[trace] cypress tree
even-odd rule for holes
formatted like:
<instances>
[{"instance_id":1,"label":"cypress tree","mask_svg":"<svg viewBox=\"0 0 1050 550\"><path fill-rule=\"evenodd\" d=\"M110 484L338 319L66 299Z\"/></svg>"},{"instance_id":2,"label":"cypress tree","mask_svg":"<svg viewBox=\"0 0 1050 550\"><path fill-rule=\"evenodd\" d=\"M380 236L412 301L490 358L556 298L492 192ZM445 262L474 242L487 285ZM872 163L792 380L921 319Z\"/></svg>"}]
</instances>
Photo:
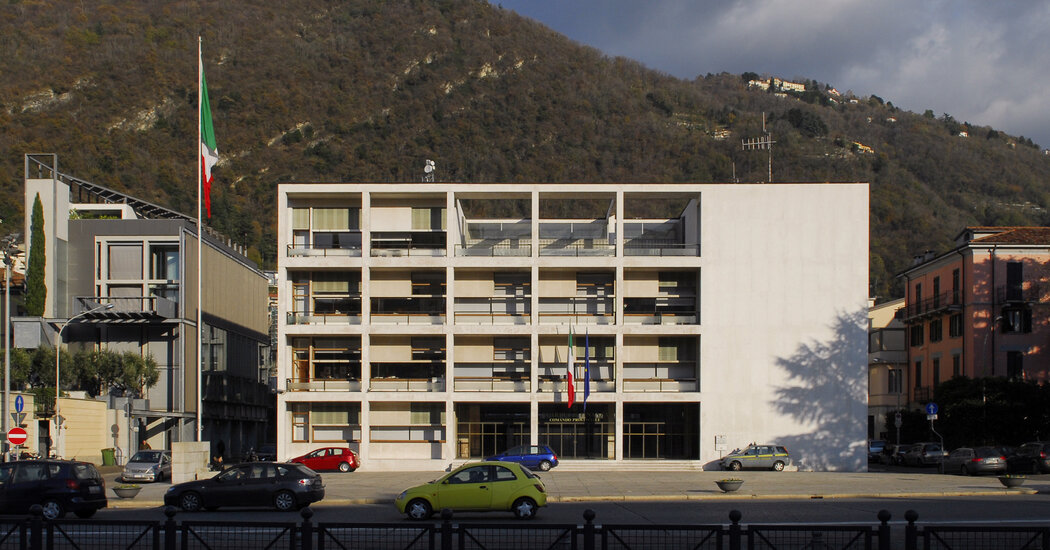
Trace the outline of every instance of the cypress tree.
<instances>
[{"instance_id":1,"label":"cypress tree","mask_svg":"<svg viewBox=\"0 0 1050 550\"><path fill-rule=\"evenodd\" d=\"M45 241L43 209L39 194L37 194L34 202L31 220L31 240L29 254L29 260L26 277L26 290L25 305L28 316L43 316L47 293L45 282Z\"/></svg>"}]
</instances>

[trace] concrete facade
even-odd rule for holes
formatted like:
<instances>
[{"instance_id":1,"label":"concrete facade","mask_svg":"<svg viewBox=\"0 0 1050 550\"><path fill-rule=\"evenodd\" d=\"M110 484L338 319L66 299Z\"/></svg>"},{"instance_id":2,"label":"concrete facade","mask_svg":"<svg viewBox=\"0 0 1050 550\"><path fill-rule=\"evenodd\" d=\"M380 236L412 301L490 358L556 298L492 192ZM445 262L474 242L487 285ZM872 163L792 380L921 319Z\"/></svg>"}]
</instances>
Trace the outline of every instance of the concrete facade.
<instances>
[{"instance_id":1,"label":"concrete facade","mask_svg":"<svg viewBox=\"0 0 1050 550\"><path fill-rule=\"evenodd\" d=\"M752 442L785 444L803 469L857 471L866 468L868 187L864 184L284 184L278 192L278 457L285 459L328 444L345 444L359 451L365 470L439 469L512 443L551 444L565 460L684 460L709 469L723 454ZM570 410L565 377L570 329L574 338L577 396ZM582 360L593 360L587 413L583 413ZM675 204L675 213L652 213L660 200Z\"/></svg>"}]
</instances>

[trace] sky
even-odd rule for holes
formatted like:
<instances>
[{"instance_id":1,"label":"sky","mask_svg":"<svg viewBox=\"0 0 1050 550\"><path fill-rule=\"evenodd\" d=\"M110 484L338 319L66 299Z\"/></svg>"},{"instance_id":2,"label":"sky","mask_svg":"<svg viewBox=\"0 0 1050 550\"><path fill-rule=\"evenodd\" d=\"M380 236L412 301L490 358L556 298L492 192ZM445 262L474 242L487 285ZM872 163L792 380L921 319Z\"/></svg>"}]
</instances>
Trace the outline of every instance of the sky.
<instances>
[{"instance_id":1,"label":"sky","mask_svg":"<svg viewBox=\"0 0 1050 550\"><path fill-rule=\"evenodd\" d=\"M575 41L596 48L607 55L631 58L651 68L688 80L711 73L755 73L798 81L809 78L863 98L874 94L898 107L921 114L930 108L939 118L947 112L957 121L992 127L1014 136L1027 136L1044 148L1050 147L1050 0L987 1L983 0L493 0L490 2L540 22Z\"/></svg>"}]
</instances>

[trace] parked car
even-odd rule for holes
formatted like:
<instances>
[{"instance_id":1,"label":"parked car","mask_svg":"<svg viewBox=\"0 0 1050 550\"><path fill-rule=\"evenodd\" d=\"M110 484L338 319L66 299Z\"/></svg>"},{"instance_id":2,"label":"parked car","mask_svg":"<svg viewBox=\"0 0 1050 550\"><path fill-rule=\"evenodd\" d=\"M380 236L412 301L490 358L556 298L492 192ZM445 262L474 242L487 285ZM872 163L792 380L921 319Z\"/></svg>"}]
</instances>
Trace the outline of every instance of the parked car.
<instances>
[{"instance_id":1,"label":"parked car","mask_svg":"<svg viewBox=\"0 0 1050 550\"><path fill-rule=\"evenodd\" d=\"M771 469L777 471L783 471L785 467L791 464L790 454L785 447L774 445L758 445L752 444L743 450L737 449L721 459L721 467L727 470L756 469Z\"/></svg>"},{"instance_id":2,"label":"parked car","mask_svg":"<svg viewBox=\"0 0 1050 550\"><path fill-rule=\"evenodd\" d=\"M73 512L78 518L90 518L99 509L107 507L104 480L93 464L79 461L53 460L30 460L0 464L0 512L10 514L25 514L33 504L42 505L44 517L48 519L62 518L67 512Z\"/></svg>"},{"instance_id":3,"label":"parked car","mask_svg":"<svg viewBox=\"0 0 1050 550\"><path fill-rule=\"evenodd\" d=\"M288 511L300 508L323 499L325 495L325 487L321 475L301 464L265 462L254 462L234 465L228 467L213 477L172 485L164 494L164 504L178 507L187 512L195 512L203 509L211 511L223 506L257 506L270 505L281 511Z\"/></svg>"},{"instance_id":4,"label":"parked car","mask_svg":"<svg viewBox=\"0 0 1050 550\"><path fill-rule=\"evenodd\" d=\"M887 443L883 440L868 440L868 462L877 462L880 460L881 454Z\"/></svg>"},{"instance_id":5,"label":"parked car","mask_svg":"<svg viewBox=\"0 0 1050 550\"><path fill-rule=\"evenodd\" d=\"M124 467L120 480L124 482L158 482L171 478L171 452L166 450L142 450L134 454Z\"/></svg>"},{"instance_id":6,"label":"parked car","mask_svg":"<svg viewBox=\"0 0 1050 550\"><path fill-rule=\"evenodd\" d=\"M909 444L894 444L890 445L886 445L883 450L880 457L880 463L887 465L899 465L903 464L903 459L905 452L912 446Z\"/></svg>"},{"instance_id":7,"label":"parked car","mask_svg":"<svg viewBox=\"0 0 1050 550\"><path fill-rule=\"evenodd\" d=\"M920 442L912 445L904 454L903 461L904 465L919 466L935 465L941 463L948 454L942 447L940 443L932 442Z\"/></svg>"},{"instance_id":8,"label":"parked car","mask_svg":"<svg viewBox=\"0 0 1050 550\"><path fill-rule=\"evenodd\" d=\"M510 449L502 453L486 458L485 461L498 461L519 463L532 470L548 471L552 468L558 465L558 457L550 447L542 445L522 445Z\"/></svg>"},{"instance_id":9,"label":"parked car","mask_svg":"<svg viewBox=\"0 0 1050 550\"><path fill-rule=\"evenodd\" d=\"M1012 456L1008 456L1007 460L1009 471L1023 473L1034 473L1034 474L1050 472L1050 442L1037 442L1026 443L1017 448Z\"/></svg>"},{"instance_id":10,"label":"parked car","mask_svg":"<svg viewBox=\"0 0 1050 550\"><path fill-rule=\"evenodd\" d=\"M546 494L544 485L540 479L528 469L517 463L505 462L482 462L465 464L436 480L403 491L396 497L395 504L399 512L414 520L421 520L430 517L435 510L448 508L454 511L511 511L519 519L532 519L540 508L546 506Z\"/></svg>"},{"instance_id":11,"label":"parked car","mask_svg":"<svg viewBox=\"0 0 1050 550\"><path fill-rule=\"evenodd\" d=\"M331 447L327 447L312 451L304 455L291 459L290 462L303 464L315 471L332 470L338 470L342 472L352 472L358 468L360 464L358 457L350 448Z\"/></svg>"},{"instance_id":12,"label":"parked car","mask_svg":"<svg viewBox=\"0 0 1050 550\"><path fill-rule=\"evenodd\" d=\"M1007 469L1006 458L999 448L991 446L983 446L974 448L963 447L952 451L944 461L944 471L948 473L955 472L965 475L974 475L984 473L1005 473Z\"/></svg>"}]
</instances>

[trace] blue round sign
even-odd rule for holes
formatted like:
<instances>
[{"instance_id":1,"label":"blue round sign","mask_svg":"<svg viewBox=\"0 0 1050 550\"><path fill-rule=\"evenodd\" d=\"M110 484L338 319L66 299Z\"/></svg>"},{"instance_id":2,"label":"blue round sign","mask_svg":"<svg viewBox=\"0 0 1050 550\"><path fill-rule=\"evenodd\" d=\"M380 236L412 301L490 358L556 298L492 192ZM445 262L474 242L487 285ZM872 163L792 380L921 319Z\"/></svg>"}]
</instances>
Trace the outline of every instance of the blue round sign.
<instances>
[{"instance_id":1,"label":"blue round sign","mask_svg":"<svg viewBox=\"0 0 1050 550\"><path fill-rule=\"evenodd\" d=\"M24 407L24 400L22 395L16 396L14 404L16 412L21 413Z\"/></svg>"},{"instance_id":2,"label":"blue round sign","mask_svg":"<svg viewBox=\"0 0 1050 550\"><path fill-rule=\"evenodd\" d=\"M937 414L939 409L936 403L931 402L926 405L926 409L925 409L927 414L932 415Z\"/></svg>"}]
</instances>

